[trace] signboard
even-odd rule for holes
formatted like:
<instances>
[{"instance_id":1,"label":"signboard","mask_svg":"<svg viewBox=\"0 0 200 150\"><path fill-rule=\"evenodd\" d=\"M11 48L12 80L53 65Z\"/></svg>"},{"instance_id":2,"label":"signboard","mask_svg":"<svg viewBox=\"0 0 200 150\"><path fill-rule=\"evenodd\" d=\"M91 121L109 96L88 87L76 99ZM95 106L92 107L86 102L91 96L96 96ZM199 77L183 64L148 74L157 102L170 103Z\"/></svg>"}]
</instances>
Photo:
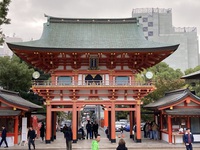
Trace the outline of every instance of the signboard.
<instances>
[{"instance_id":1,"label":"signboard","mask_svg":"<svg viewBox=\"0 0 200 150\"><path fill-rule=\"evenodd\" d=\"M22 140L20 141L27 141L27 119L28 118L24 117L22 119L22 130L21 134Z\"/></svg>"}]
</instances>

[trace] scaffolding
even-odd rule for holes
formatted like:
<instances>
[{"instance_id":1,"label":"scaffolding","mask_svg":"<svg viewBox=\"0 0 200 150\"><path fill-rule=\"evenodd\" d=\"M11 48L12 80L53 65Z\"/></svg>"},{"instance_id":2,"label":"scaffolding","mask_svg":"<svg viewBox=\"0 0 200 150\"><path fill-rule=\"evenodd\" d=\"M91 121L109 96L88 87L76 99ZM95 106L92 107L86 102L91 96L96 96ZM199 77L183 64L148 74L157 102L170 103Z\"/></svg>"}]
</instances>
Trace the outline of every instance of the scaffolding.
<instances>
[{"instance_id":1,"label":"scaffolding","mask_svg":"<svg viewBox=\"0 0 200 150\"><path fill-rule=\"evenodd\" d=\"M175 32L179 32L183 33L184 32L197 32L197 28L195 27L173 27Z\"/></svg>"},{"instance_id":2,"label":"scaffolding","mask_svg":"<svg viewBox=\"0 0 200 150\"><path fill-rule=\"evenodd\" d=\"M172 13L172 9L170 8L167 9L163 8L135 8L137 9L133 9L132 13L134 14L145 13Z\"/></svg>"}]
</instances>

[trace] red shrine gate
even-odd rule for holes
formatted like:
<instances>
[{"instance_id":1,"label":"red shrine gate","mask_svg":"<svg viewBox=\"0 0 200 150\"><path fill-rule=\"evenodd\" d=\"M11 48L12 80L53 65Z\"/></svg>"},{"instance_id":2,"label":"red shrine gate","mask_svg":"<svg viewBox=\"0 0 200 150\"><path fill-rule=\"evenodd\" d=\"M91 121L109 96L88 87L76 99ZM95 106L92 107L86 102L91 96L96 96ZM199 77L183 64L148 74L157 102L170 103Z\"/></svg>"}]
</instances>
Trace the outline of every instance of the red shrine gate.
<instances>
[{"instance_id":1,"label":"red shrine gate","mask_svg":"<svg viewBox=\"0 0 200 150\"><path fill-rule=\"evenodd\" d=\"M110 128L111 142L116 142L115 135L115 111L130 111L130 121L131 125L130 129L132 129L133 123L136 123L137 129L137 142L141 142L141 137L140 124L141 118L140 113L141 99L146 95L155 89L153 85L149 84L142 84L135 81L135 74L160 62L174 52L178 47L178 45L171 45L163 44L147 41L144 37L141 28L138 24L137 18L111 19L91 19L59 18L47 16L48 20L45 24L42 36L39 40L19 43L7 43L14 53L25 61L33 66L51 74L51 79L47 81L36 81L31 89L46 100L47 117L46 120L46 143L50 143L56 136L56 111L71 111L73 115L72 118L73 142L77 142L78 112L86 105L100 105L104 107L105 113L105 118ZM118 105L124 105L125 107L119 109ZM129 135L132 136L132 130Z\"/></svg>"}]
</instances>

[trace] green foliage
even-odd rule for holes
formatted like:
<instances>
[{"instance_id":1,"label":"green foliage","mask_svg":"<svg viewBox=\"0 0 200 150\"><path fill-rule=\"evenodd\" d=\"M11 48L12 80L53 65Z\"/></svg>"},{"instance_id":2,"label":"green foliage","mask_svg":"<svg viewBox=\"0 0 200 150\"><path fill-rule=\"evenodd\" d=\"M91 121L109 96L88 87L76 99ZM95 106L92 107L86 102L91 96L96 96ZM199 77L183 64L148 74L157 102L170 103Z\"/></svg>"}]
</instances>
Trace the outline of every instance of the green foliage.
<instances>
[{"instance_id":1,"label":"green foliage","mask_svg":"<svg viewBox=\"0 0 200 150\"><path fill-rule=\"evenodd\" d=\"M13 56L11 59L9 56L4 56L6 57L0 57L0 86L1 86L5 89L18 92L23 91L28 92L31 86L32 72L33 74L34 70L29 68L25 63L20 61L20 60L17 56Z\"/></svg>"},{"instance_id":2,"label":"green foliage","mask_svg":"<svg viewBox=\"0 0 200 150\"><path fill-rule=\"evenodd\" d=\"M8 10L9 10L8 7L11 1L12 0L4 0L0 2L0 26L4 24L10 24L10 22L11 20L7 18ZM0 43L1 45L4 41L4 37L1 27L0 29Z\"/></svg>"},{"instance_id":3,"label":"green foliage","mask_svg":"<svg viewBox=\"0 0 200 150\"><path fill-rule=\"evenodd\" d=\"M160 63L148 69L143 72L142 73L143 82L149 81L146 79L144 74L148 71L151 71L154 75L152 81L154 84L156 88L156 90L148 95L142 99L143 103L143 106L159 99L163 97L165 93L169 91L178 89L183 88L185 83L184 80L180 79L183 75L183 74L180 70L180 69L175 70L165 63L163 62ZM143 121L150 119L147 115L142 115L142 120L145 120ZM142 113L144 113L148 111L142 108ZM142 79L138 77L137 78L137 80L141 80ZM140 76L141 77L141 74L137 76Z\"/></svg>"},{"instance_id":4,"label":"green foliage","mask_svg":"<svg viewBox=\"0 0 200 150\"><path fill-rule=\"evenodd\" d=\"M165 92L178 89L183 87L185 83L184 84L184 80L180 79L183 75L183 74L180 70L180 69L175 70L165 63L163 62L162 62L147 70L153 72L154 75L152 80L154 83L156 87L156 90L145 97L145 101L144 102L145 104L147 100L147 103L158 100L160 98L164 96Z\"/></svg>"},{"instance_id":5,"label":"green foliage","mask_svg":"<svg viewBox=\"0 0 200 150\"><path fill-rule=\"evenodd\" d=\"M192 69L193 68L190 68L186 70L185 71L185 75L187 75L200 70L200 65L198 66L196 66L196 67Z\"/></svg>"}]
</instances>

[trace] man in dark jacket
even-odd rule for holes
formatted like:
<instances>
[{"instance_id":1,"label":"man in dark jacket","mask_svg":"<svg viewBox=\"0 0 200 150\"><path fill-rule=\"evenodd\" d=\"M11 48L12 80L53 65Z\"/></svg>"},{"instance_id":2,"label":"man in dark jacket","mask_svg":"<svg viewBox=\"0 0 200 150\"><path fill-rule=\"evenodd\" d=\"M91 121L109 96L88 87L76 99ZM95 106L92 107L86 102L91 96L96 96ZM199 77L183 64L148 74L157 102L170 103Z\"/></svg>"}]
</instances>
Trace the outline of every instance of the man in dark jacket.
<instances>
[{"instance_id":1,"label":"man in dark jacket","mask_svg":"<svg viewBox=\"0 0 200 150\"><path fill-rule=\"evenodd\" d=\"M190 128L187 128L187 129L184 135L183 136L183 142L185 143L186 149L187 150L192 150L192 143L194 142L194 138L192 133L190 132Z\"/></svg>"},{"instance_id":2,"label":"man in dark jacket","mask_svg":"<svg viewBox=\"0 0 200 150\"><path fill-rule=\"evenodd\" d=\"M89 119L88 122L86 125L87 135L87 140L88 138L88 134L90 137L91 140L92 138L91 129L91 125Z\"/></svg>"},{"instance_id":3,"label":"man in dark jacket","mask_svg":"<svg viewBox=\"0 0 200 150\"><path fill-rule=\"evenodd\" d=\"M95 121L94 125L93 126L93 130L95 138L96 138L98 133L98 129L99 127L97 122Z\"/></svg>"},{"instance_id":4,"label":"man in dark jacket","mask_svg":"<svg viewBox=\"0 0 200 150\"><path fill-rule=\"evenodd\" d=\"M29 150L31 150L31 145L32 143L34 150L35 148L35 141L36 135L35 130L32 129L34 128L30 127L28 133L27 137L28 135L28 146Z\"/></svg>"},{"instance_id":5,"label":"man in dark jacket","mask_svg":"<svg viewBox=\"0 0 200 150\"><path fill-rule=\"evenodd\" d=\"M6 131L5 126L2 126L2 131L1 136L2 138L0 144L0 148L3 142L4 141L6 145L5 149L6 148L8 148L8 145L6 139L7 133L7 129Z\"/></svg>"},{"instance_id":6,"label":"man in dark jacket","mask_svg":"<svg viewBox=\"0 0 200 150\"><path fill-rule=\"evenodd\" d=\"M72 140L73 136L72 138L72 132L71 127L66 127L65 137L66 141L67 150L72 150Z\"/></svg>"}]
</instances>

